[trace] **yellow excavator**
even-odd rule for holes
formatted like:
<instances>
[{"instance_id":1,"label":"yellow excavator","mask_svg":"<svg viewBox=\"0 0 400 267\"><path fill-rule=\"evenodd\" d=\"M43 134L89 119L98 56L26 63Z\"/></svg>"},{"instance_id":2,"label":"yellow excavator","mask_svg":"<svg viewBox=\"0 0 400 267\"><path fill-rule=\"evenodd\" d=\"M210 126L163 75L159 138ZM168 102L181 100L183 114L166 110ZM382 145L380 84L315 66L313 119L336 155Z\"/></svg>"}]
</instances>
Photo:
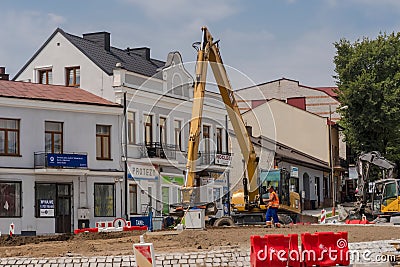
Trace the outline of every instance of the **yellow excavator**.
<instances>
[{"instance_id":1,"label":"yellow excavator","mask_svg":"<svg viewBox=\"0 0 400 267\"><path fill-rule=\"evenodd\" d=\"M194 188L196 184L196 162L198 158L198 151L199 147L202 122L202 116L208 64L209 63L213 73L235 134L246 166L246 177L243 178L243 190L234 193L231 200L231 216L219 218L214 225L218 226L227 225L232 225L233 223L246 224L259 224L265 222L265 213L267 206L263 201L263 197L266 193L266 187L269 183L273 182L271 177L274 177L278 190L278 194L281 200L280 211L279 213L282 223L290 223L294 217L301 212L299 194L295 192L289 192L289 186L285 187L289 180L287 173L283 173L283 170L267 170L265 177L261 182L259 176L258 163L259 159L256 154L239 109L219 51L219 41L214 41L212 36L206 27L202 27L202 40L194 46L197 50L196 72L192 112L188 144L188 152L185 177L185 184L182 190L182 200L183 202L181 206L174 206L175 210L186 210L192 207L202 207L206 209L206 214L211 215L214 207L211 203L195 205ZM279 171L278 178L273 174ZM271 181L267 181L270 176Z\"/></svg>"},{"instance_id":2,"label":"yellow excavator","mask_svg":"<svg viewBox=\"0 0 400 267\"><path fill-rule=\"evenodd\" d=\"M351 219L355 218L359 219L362 215L366 215L368 218L373 219L377 217L383 218L389 221L396 217L400 218L400 180L395 178L396 164L386 159L377 151L372 151L370 152L365 152L360 154L357 161L358 180L357 193L356 195L358 200L355 204L355 208L348 210L346 215ZM370 177L370 170L371 166L377 166L382 172L382 179L374 179Z\"/></svg>"}]
</instances>

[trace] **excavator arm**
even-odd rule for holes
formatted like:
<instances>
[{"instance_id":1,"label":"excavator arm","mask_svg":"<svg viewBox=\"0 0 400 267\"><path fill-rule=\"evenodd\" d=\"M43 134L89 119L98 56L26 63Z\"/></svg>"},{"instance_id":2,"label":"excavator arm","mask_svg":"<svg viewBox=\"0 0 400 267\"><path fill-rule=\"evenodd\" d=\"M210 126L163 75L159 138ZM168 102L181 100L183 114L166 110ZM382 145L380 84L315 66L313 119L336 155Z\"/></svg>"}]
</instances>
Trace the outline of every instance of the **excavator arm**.
<instances>
[{"instance_id":1,"label":"excavator arm","mask_svg":"<svg viewBox=\"0 0 400 267\"><path fill-rule=\"evenodd\" d=\"M358 197L361 198L361 202L365 203L367 201L366 196L367 196L367 192L366 188L369 181L369 170L371 164L380 168L384 173L384 178L393 178L393 173L396 167L396 164L388 160L381 156L381 154L377 151L371 151L373 152L362 153L358 158L357 164L358 168L357 167L358 175Z\"/></svg>"},{"instance_id":2,"label":"excavator arm","mask_svg":"<svg viewBox=\"0 0 400 267\"><path fill-rule=\"evenodd\" d=\"M198 150L200 139L200 135L206 80L208 62L209 62L229 117L231 123L235 133L245 162L247 178L243 177L244 197L245 204L247 205L256 198L257 193L257 172L258 160L252 143L247 131L239 109L219 51L218 42L214 42L212 36L206 27L202 27L202 40L198 49L196 68L196 75L194 89L194 95L188 147L188 156L187 160L185 185L183 189L183 202L188 203L191 201L196 172L196 162L198 155ZM250 190L247 188L250 183Z\"/></svg>"}]
</instances>

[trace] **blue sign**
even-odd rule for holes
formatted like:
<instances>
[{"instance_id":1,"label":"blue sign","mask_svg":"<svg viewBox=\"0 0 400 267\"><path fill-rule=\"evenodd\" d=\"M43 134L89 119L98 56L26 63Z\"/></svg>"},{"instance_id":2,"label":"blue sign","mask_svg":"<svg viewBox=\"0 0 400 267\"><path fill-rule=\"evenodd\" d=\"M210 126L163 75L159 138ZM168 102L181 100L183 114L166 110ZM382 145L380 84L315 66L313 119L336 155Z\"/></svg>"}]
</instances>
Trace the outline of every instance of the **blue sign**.
<instances>
[{"instance_id":1,"label":"blue sign","mask_svg":"<svg viewBox=\"0 0 400 267\"><path fill-rule=\"evenodd\" d=\"M131 225L134 226L147 226L150 231L152 230L152 220L151 216L133 216L135 217L130 217Z\"/></svg>"},{"instance_id":2,"label":"blue sign","mask_svg":"<svg viewBox=\"0 0 400 267\"><path fill-rule=\"evenodd\" d=\"M47 166L50 167L62 167L81 168L86 168L88 167L87 162L87 155L77 154L54 154L51 153L47 154Z\"/></svg>"},{"instance_id":3,"label":"blue sign","mask_svg":"<svg viewBox=\"0 0 400 267\"><path fill-rule=\"evenodd\" d=\"M41 199L40 202L40 209L54 209L54 200L52 199Z\"/></svg>"}]
</instances>

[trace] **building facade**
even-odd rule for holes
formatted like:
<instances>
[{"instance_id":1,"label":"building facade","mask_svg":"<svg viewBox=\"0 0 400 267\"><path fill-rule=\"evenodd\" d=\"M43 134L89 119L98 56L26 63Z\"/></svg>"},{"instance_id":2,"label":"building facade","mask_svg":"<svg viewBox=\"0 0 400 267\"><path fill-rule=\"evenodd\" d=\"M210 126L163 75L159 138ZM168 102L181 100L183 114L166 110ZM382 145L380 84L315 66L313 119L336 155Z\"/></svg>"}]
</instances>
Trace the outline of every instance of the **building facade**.
<instances>
[{"instance_id":1,"label":"building facade","mask_svg":"<svg viewBox=\"0 0 400 267\"><path fill-rule=\"evenodd\" d=\"M279 100L273 99L241 114L245 123L251 129L251 133L257 154L260 158L259 165L260 170L267 171L274 168L284 168L291 173L290 189L299 193L302 196L303 208L307 209L323 207L330 207L332 204L331 188L332 184L330 176L329 157L329 128L326 119L311 113L289 105ZM234 141L231 150L235 152L232 161L232 184L237 184L240 188L241 182L234 180L234 177L239 177L243 175L243 164L241 156L237 156L238 146Z\"/></svg>"},{"instance_id":2,"label":"building facade","mask_svg":"<svg viewBox=\"0 0 400 267\"><path fill-rule=\"evenodd\" d=\"M122 106L106 100L80 89L61 86L35 84L22 82L0 81L0 232L7 233L11 223L15 224L15 233L25 235L56 233L69 233L79 227L94 227L96 221L103 221L122 216L123 207L122 198L122 185L123 171L121 161L121 139L120 132L122 113Z\"/></svg>"},{"instance_id":3,"label":"building facade","mask_svg":"<svg viewBox=\"0 0 400 267\"><path fill-rule=\"evenodd\" d=\"M150 57L150 49L145 47L121 49L111 46L111 35L106 32L87 33L80 37L57 29L17 74L13 80L63 85L80 88L126 107L126 111L121 137L126 132L126 138L121 138L122 158L127 159L127 176L129 180L127 188L127 200L128 204L124 213L125 217L153 214L162 215L168 213L168 204L181 201L179 187L183 185L189 124L191 113L191 103L193 79L184 66L179 52L170 53L165 62ZM216 155L227 154L225 127L226 123L225 111L217 95L209 92L207 98L215 103L206 104L202 129L203 140L200 147L198 187L200 191L196 194L201 201L218 199L218 207L222 210L221 198L227 189L227 162L223 161L220 165L215 164ZM209 190L200 185L211 185ZM205 99L205 103L211 102Z\"/></svg>"}]
</instances>

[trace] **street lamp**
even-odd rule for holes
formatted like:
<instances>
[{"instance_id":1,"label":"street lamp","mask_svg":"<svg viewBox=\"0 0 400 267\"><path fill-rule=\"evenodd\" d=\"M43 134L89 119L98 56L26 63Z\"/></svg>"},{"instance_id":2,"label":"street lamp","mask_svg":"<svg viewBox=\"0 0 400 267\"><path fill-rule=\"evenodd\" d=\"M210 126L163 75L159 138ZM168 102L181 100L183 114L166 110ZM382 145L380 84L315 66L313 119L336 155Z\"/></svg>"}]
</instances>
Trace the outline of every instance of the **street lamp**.
<instances>
[{"instance_id":1,"label":"street lamp","mask_svg":"<svg viewBox=\"0 0 400 267\"><path fill-rule=\"evenodd\" d=\"M332 216L335 216L336 198L336 182L334 176L334 166L333 161L332 136L332 114L331 105L329 105L329 143L330 157L331 177L333 190L332 191L333 195L332 196ZM335 109L338 110L343 110L348 109L348 106L346 105Z\"/></svg>"},{"instance_id":2,"label":"street lamp","mask_svg":"<svg viewBox=\"0 0 400 267\"><path fill-rule=\"evenodd\" d=\"M331 118L332 113L331 109L331 105L329 105L329 142L330 160L331 173L332 189L332 216L335 216L336 192L336 184L334 178L334 170L333 161L332 136L332 125L331 127L332 121L332 116Z\"/></svg>"}]
</instances>

